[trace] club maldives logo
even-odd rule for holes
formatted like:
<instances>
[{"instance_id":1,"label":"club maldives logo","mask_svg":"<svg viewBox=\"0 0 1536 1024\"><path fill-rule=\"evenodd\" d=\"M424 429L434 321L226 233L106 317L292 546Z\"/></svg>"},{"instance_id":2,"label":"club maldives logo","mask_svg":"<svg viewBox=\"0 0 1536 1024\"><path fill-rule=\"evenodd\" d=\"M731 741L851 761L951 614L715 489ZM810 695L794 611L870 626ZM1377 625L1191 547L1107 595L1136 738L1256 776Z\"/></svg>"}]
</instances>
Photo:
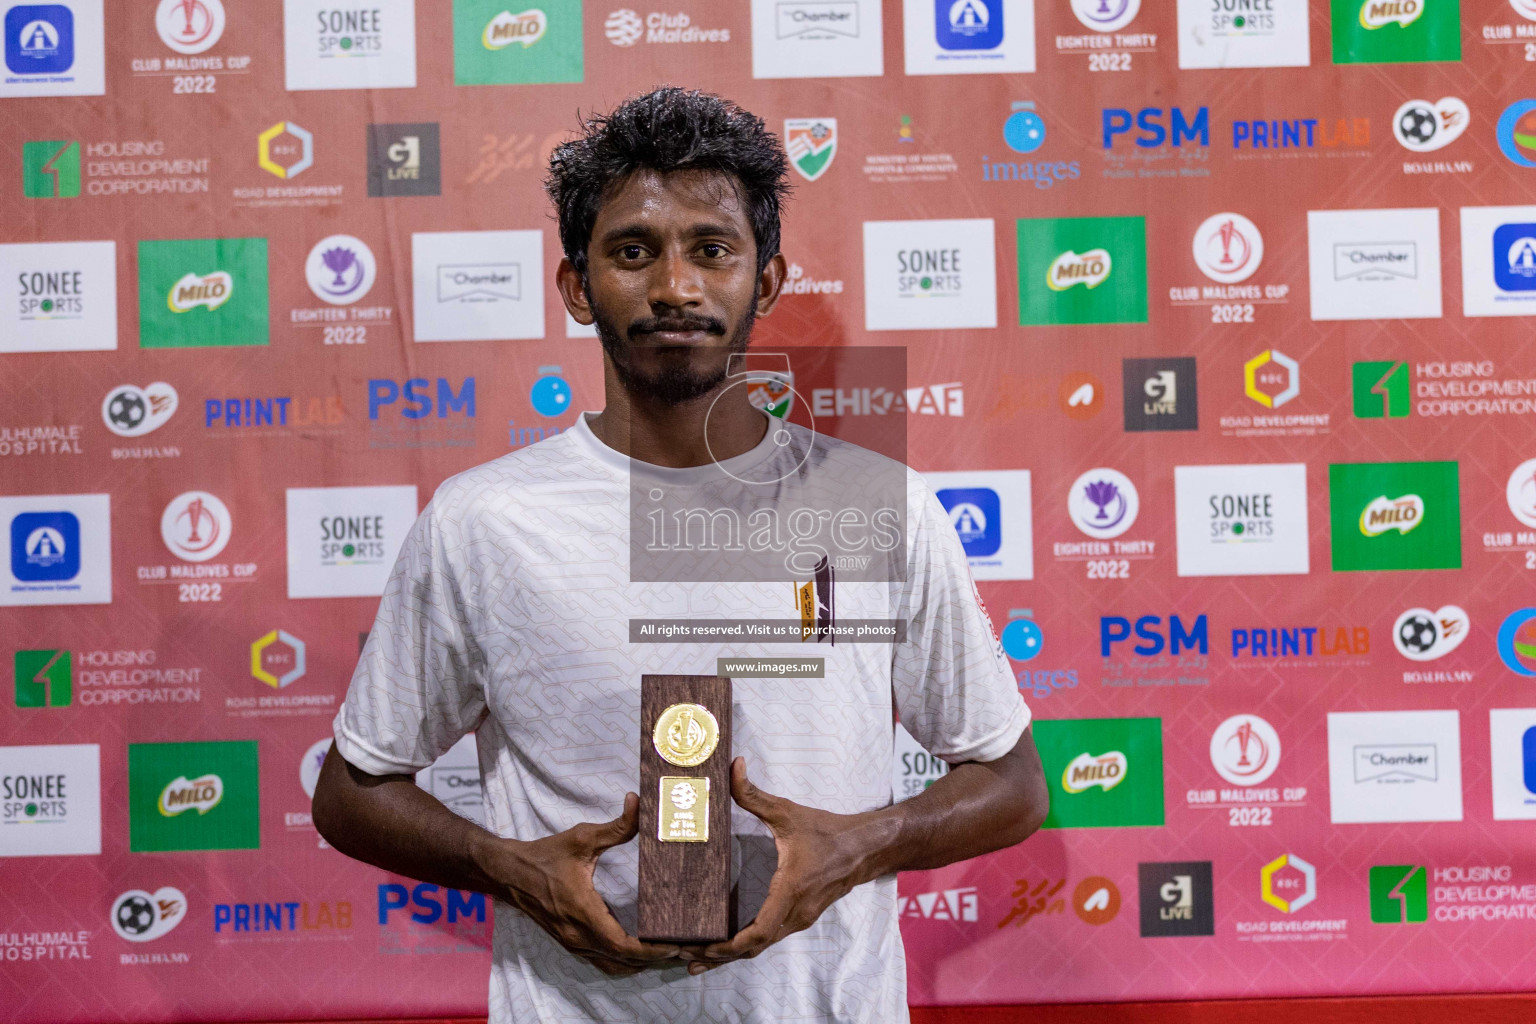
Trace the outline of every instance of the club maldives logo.
<instances>
[{"instance_id":1,"label":"club maldives logo","mask_svg":"<svg viewBox=\"0 0 1536 1024\"><path fill-rule=\"evenodd\" d=\"M1083 25L1093 30L1101 32L1113 32L1126 26L1136 17L1140 8L1140 0L1071 0L1071 6L1074 14Z\"/></svg>"},{"instance_id":2,"label":"club maldives logo","mask_svg":"<svg viewBox=\"0 0 1536 1024\"><path fill-rule=\"evenodd\" d=\"M1436 610L1416 607L1403 611L1394 623L1393 639L1399 653L1411 660L1421 662L1435 660L1448 654L1460 646L1470 633L1470 620L1466 610L1454 605L1446 605Z\"/></svg>"},{"instance_id":3,"label":"club maldives logo","mask_svg":"<svg viewBox=\"0 0 1536 1024\"><path fill-rule=\"evenodd\" d=\"M202 53L213 47L221 37L226 25L226 13L221 0L160 0L155 16L156 29L163 43L176 52L189 55Z\"/></svg>"},{"instance_id":4,"label":"club maldives logo","mask_svg":"<svg viewBox=\"0 0 1536 1024\"><path fill-rule=\"evenodd\" d=\"M1053 291L1060 292L1080 284L1091 290L1109 279L1113 266L1111 254L1105 248L1095 248L1082 253L1075 252L1070 249L1057 255L1046 269L1046 285Z\"/></svg>"},{"instance_id":5,"label":"club maldives logo","mask_svg":"<svg viewBox=\"0 0 1536 1024\"><path fill-rule=\"evenodd\" d=\"M1457 139L1465 132L1470 120L1470 111L1466 103L1457 97L1444 97L1433 103L1418 99L1408 100L1399 107L1393 116L1392 124L1395 137L1402 146L1415 152L1429 152L1441 149Z\"/></svg>"},{"instance_id":6,"label":"club maldives logo","mask_svg":"<svg viewBox=\"0 0 1536 1024\"><path fill-rule=\"evenodd\" d=\"M808 181L814 181L823 176L830 167L837 152L838 138L836 118L813 118L809 119L787 119L784 123L784 144L792 167Z\"/></svg>"},{"instance_id":7,"label":"club maldives logo","mask_svg":"<svg viewBox=\"0 0 1536 1024\"><path fill-rule=\"evenodd\" d=\"M1520 464L1511 474L1506 485L1506 496L1508 507L1517 520L1528 527L1536 528L1536 459L1531 459Z\"/></svg>"},{"instance_id":8,"label":"club maldives logo","mask_svg":"<svg viewBox=\"0 0 1536 1024\"><path fill-rule=\"evenodd\" d=\"M1359 520L1360 532L1367 537L1377 537L1394 530L1404 536L1418 527L1424 520L1425 508L1423 499L1418 494L1409 494L1395 498L1389 498L1384 495L1372 499L1362 511Z\"/></svg>"},{"instance_id":9,"label":"club maldives logo","mask_svg":"<svg viewBox=\"0 0 1536 1024\"><path fill-rule=\"evenodd\" d=\"M1107 793L1126 779L1129 765L1126 755L1119 751L1111 751L1097 756L1084 752L1072 759L1063 770L1061 781L1062 788L1069 794L1080 793L1097 786Z\"/></svg>"},{"instance_id":10,"label":"club maldives logo","mask_svg":"<svg viewBox=\"0 0 1536 1024\"><path fill-rule=\"evenodd\" d=\"M178 395L173 386L165 382L154 382L143 387L129 384L121 385L108 392L102 403L102 418L106 427L118 436L127 437L143 436L159 428L175 413L178 403Z\"/></svg>"},{"instance_id":11,"label":"club maldives logo","mask_svg":"<svg viewBox=\"0 0 1536 1024\"><path fill-rule=\"evenodd\" d=\"M376 277L377 265L370 248L354 236L337 234L324 238L311 249L305 264L306 279L312 292L323 301L333 305L349 305L358 301L368 294Z\"/></svg>"},{"instance_id":12,"label":"club maldives logo","mask_svg":"<svg viewBox=\"0 0 1536 1024\"><path fill-rule=\"evenodd\" d=\"M178 496L165 507L161 520L162 538L168 549L179 558L191 562L204 562L216 557L226 547L232 532L232 519L227 507L218 497L204 491L189 491Z\"/></svg>"},{"instance_id":13,"label":"club maldives logo","mask_svg":"<svg viewBox=\"0 0 1536 1024\"><path fill-rule=\"evenodd\" d=\"M1129 530L1136 520L1139 510L1139 495L1133 482L1125 475L1116 470L1100 467L1081 474L1069 489L1068 510L1074 523L1084 534L1097 539L1109 539L1119 536Z\"/></svg>"},{"instance_id":14,"label":"club maldives logo","mask_svg":"<svg viewBox=\"0 0 1536 1024\"><path fill-rule=\"evenodd\" d=\"M1209 750L1212 765L1222 778L1233 785L1251 787L1266 781L1278 767L1281 755L1280 737L1271 724L1259 716L1246 714L1231 717L1222 722L1212 734Z\"/></svg>"},{"instance_id":15,"label":"club maldives logo","mask_svg":"<svg viewBox=\"0 0 1536 1024\"><path fill-rule=\"evenodd\" d=\"M152 892L136 889L122 893L113 903L110 916L112 926L118 937L131 942L148 942L159 938L171 931L184 919L187 908L187 899L180 889L168 886Z\"/></svg>"},{"instance_id":16,"label":"club maldives logo","mask_svg":"<svg viewBox=\"0 0 1536 1024\"><path fill-rule=\"evenodd\" d=\"M1526 677L1536 677L1536 608L1525 608L1517 611L1508 616L1501 625L1497 639L1497 646L1500 657L1506 667L1517 674Z\"/></svg>"},{"instance_id":17,"label":"club maldives logo","mask_svg":"<svg viewBox=\"0 0 1536 1024\"><path fill-rule=\"evenodd\" d=\"M501 50L510 45L519 44L526 50L544 37L548 26L548 20L544 11L536 8L514 14L508 10L503 10L486 23L480 39L484 48L491 51Z\"/></svg>"},{"instance_id":18,"label":"club maldives logo","mask_svg":"<svg viewBox=\"0 0 1536 1024\"><path fill-rule=\"evenodd\" d=\"M1209 278L1220 283L1238 283L1251 277L1261 263L1264 251L1262 236L1251 220L1239 214L1227 212L1216 214L1206 219L1198 228L1193 238L1193 257L1200 270Z\"/></svg>"},{"instance_id":19,"label":"club maldives logo","mask_svg":"<svg viewBox=\"0 0 1536 1024\"><path fill-rule=\"evenodd\" d=\"M158 798L157 809L162 816L173 817L193 809L200 815L204 815L221 803L224 796L224 784L219 775L209 773L190 780L184 776L178 776L163 788Z\"/></svg>"}]
</instances>

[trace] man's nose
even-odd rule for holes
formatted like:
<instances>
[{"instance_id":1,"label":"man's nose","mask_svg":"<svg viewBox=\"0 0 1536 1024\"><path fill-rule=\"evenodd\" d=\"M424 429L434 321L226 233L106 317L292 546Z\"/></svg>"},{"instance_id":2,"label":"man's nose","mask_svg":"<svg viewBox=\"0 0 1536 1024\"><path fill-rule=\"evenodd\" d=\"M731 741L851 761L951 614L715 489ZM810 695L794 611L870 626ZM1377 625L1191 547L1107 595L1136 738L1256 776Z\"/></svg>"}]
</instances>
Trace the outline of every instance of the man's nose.
<instances>
[{"instance_id":1,"label":"man's nose","mask_svg":"<svg viewBox=\"0 0 1536 1024\"><path fill-rule=\"evenodd\" d=\"M666 253L653 264L648 300L653 309L657 307L679 309L700 304L704 297L701 270L688 258L686 253Z\"/></svg>"}]
</instances>

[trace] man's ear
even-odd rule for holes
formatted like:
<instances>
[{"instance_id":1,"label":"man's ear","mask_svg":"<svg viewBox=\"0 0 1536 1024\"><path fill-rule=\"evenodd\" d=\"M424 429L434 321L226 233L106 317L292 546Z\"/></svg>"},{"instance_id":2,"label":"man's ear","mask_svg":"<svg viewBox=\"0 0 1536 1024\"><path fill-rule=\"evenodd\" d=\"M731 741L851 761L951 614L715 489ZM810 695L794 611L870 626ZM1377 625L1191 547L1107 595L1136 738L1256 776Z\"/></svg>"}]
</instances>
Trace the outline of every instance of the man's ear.
<instances>
[{"instance_id":1,"label":"man's ear","mask_svg":"<svg viewBox=\"0 0 1536 1024\"><path fill-rule=\"evenodd\" d=\"M579 324L586 326L592 325L595 319L586 292L582 275L567 258L562 258L557 269L556 278L557 286L566 309L572 318Z\"/></svg>"},{"instance_id":2,"label":"man's ear","mask_svg":"<svg viewBox=\"0 0 1536 1024\"><path fill-rule=\"evenodd\" d=\"M775 306L780 296L782 288L787 278L787 263L782 253L776 253L768 262L759 275L756 305L756 314L761 317L769 314Z\"/></svg>"}]
</instances>

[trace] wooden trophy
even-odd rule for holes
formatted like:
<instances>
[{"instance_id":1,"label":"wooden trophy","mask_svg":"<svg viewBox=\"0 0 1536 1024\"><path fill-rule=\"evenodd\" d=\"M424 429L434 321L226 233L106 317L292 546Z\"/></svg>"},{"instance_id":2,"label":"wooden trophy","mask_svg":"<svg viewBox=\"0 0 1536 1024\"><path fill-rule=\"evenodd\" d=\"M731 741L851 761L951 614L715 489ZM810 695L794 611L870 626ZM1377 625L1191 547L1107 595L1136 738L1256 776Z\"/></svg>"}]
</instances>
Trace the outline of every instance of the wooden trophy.
<instances>
[{"instance_id":1,"label":"wooden trophy","mask_svg":"<svg viewBox=\"0 0 1536 1024\"><path fill-rule=\"evenodd\" d=\"M731 843L731 680L714 676L643 675L641 686L641 703L638 907L638 938L652 942L707 943L729 939L734 922L730 885Z\"/></svg>"}]
</instances>

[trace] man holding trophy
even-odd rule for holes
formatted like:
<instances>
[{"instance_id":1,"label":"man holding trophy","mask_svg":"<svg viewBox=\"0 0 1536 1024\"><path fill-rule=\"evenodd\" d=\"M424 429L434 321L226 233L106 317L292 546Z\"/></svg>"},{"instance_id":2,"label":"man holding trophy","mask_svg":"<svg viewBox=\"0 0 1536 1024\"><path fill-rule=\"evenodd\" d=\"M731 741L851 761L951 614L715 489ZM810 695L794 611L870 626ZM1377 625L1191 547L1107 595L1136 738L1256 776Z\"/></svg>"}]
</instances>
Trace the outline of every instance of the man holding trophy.
<instances>
[{"instance_id":1,"label":"man holding trophy","mask_svg":"<svg viewBox=\"0 0 1536 1024\"><path fill-rule=\"evenodd\" d=\"M1024 703L974 587L955 529L919 475L895 461L768 414L747 365L753 320L772 311L787 276L778 227L787 167L781 145L757 117L719 98L669 87L627 101L554 151L548 182L564 250L556 280L570 316L597 327L604 353L606 407L562 433L446 480L416 522L401 551L341 712L313 805L315 825L339 851L403 875L494 896L497 906L490 1002L492 1024L557 1021L900 1021L908 1019L895 872L941 866L1021 842L1044 821L1048 798ZM469 731L476 731L489 827L458 818L412 779ZM892 804L893 718L952 769L917 797Z\"/></svg>"}]
</instances>

